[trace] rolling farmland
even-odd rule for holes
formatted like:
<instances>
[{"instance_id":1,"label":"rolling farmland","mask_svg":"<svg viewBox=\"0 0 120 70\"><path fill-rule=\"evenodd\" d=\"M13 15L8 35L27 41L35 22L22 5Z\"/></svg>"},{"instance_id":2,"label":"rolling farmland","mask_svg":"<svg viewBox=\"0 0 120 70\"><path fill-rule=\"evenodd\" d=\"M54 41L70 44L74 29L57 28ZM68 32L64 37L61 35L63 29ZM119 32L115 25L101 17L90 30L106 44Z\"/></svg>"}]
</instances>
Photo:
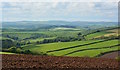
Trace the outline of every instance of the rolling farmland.
<instances>
[{"instance_id":1,"label":"rolling farmland","mask_svg":"<svg viewBox=\"0 0 120 70\"><path fill-rule=\"evenodd\" d=\"M114 51L118 51L119 50L118 48L119 44L117 39L113 39L112 41L112 39L108 40L106 39L102 39L94 40L94 38L99 38L103 36L107 36L111 35L116 36L118 32L118 30L116 29L111 29L103 31L93 33L86 36L85 35L86 40L81 41L65 42L57 42L41 44L36 44L36 42L43 41L46 39L54 39L58 37L63 37L62 35L67 31L62 30L64 31L55 30L51 31L47 32L49 31L41 32L6 32L2 33L5 35L9 34L9 36L18 37L18 41L19 40L22 42L30 42L30 44L24 45L21 46L22 50L29 50L34 53L38 54L45 53L49 55L56 56L70 56L87 57L98 57L96 56L101 55L102 57L102 53L110 52ZM71 35L69 36L76 37L78 32L79 31L73 31L75 32L69 31L66 32L70 34L65 34L64 37L67 37L66 35ZM39 36L35 38L30 38L35 36L37 35L41 35L44 36L45 34L45 38L43 38L40 36ZM4 39L6 38L8 37L4 37ZM88 53L90 54L87 54Z\"/></svg>"},{"instance_id":2,"label":"rolling farmland","mask_svg":"<svg viewBox=\"0 0 120 70\"><path fill-rule=\"evenodd\" d=\"M54 26L47 29L37 29L33 30L23 29L22 30L10 29L6 30L8 29L3 30L2 35L2 37L0 37L0 40L2 40L2 52L0 52L3 56L2 55L3 61L3 68L12 68L14 67L19 68L17 67L26 68L47 68L52 67L56 68L60 67L65 68L70 67L81 68L86 68L86 66L88 66L87 68L92 68L90 67L99 68L106 68L104 67L118 68L117 65L116 61L117 61L119 57L118 55L114 55L114 52L116 52L120 51L119 47L120 45L118 41L118 36L119 36L117 27L104 28L104 27L100 29L94 29L94 26L90 31L89 28L87 28L73 27L73 28L66 26L64 27ZM105 63L99 64L101 63L97 61L102 61L102 63L105 59ZM111 64L108 62L112 60L113 61ZM87 64L91 62L93 64ZM65 64L67 65L63 65L62 62ZM47 59L48 61L44 60ZM71 60L71 65L70 63ZM94 64L93 62L94 60ZM114 66L113 64L114 62Z\"/></svg>"},{"instance_id":3,"label":"rolling farmland","mask_svg":"<svg viewBox=\"0 0 120 70\"><path fill-rule=\"evenodd\" d=\"M53 1L41 2L36 1L34 2L2 2L0 5L2 9L2 23L0 26L0 56L2 56L1 61L0 67L2 67L2 70L17 70L21 69L28 70L42 70L40 69L47 70L60 70L58 69L79 70L119 70L120 55L118 55L120 52L120 45L119 41L120 37L119 32L120 28L118 18L118 6L119 5L117 1L113 1L109 3L109 1L103 2L83 2L63 1L65 2L60 1L54 2Z\"/></svg>"}]
</instances>

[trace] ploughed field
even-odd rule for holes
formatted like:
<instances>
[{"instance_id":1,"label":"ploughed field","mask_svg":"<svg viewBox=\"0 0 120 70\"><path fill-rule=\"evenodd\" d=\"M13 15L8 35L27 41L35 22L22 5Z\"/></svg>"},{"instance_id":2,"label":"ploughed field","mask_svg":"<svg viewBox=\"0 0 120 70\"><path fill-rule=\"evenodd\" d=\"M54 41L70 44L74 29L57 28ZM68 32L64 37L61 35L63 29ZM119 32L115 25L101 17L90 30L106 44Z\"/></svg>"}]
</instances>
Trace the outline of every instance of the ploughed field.
<instances>
[{"instance_id":1,"label":"ploughed field","mask_svg":"<svg viewBox=\"0 0 120 70\"><path fill-rule=\"evenodd\" d=\"M120 54L120 51L116 51L118 52L113 52L106 54L100 57L103 58L113 58L118 57L115 59L119 58Z\"/></svg>"},{"instance_id":2,"label":"ploughed field","mask_svg":"<svg viewBox=\"0 0 120 70\"><path fill-rule=\"evenodd\" d=\"M19 55L15 54L7 55L9 54L5 54L3 55L2 56L2 67L3 69L10 68L35 68L50 69L50 68L52 69L69 68L80 69L82 70L88 68L86 69L91 69L91 70L95 69L99 69L101 68L103 70L103 69L106 70L118 70L119 66L118 68L118 64L119 64L117 60L113 59L96 58L80 57L71 57L55 56L46 56L30 55Z\"/></svg>"}]
</instances>

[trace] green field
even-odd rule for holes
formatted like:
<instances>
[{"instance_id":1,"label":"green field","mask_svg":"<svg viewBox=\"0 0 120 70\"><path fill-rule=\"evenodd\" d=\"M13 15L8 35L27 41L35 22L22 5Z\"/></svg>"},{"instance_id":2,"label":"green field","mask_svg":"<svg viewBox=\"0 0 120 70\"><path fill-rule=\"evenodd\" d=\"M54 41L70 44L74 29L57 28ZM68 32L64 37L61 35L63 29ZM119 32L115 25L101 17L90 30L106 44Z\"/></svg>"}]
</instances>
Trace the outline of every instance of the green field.
<instances>
[{"instance_id":1,"label":"green field","mask_svg":"<svg viewBox=\"0 0 120 70\"><path fill-rule=\"evenodd\" d=\"M107 34L109 33L105 32L97 32L99 33L94 33L87 36L86 37L87 39L91 39L95 37L100 36Z\"/></svg>"},{"instance_id":2,"label":"green field","mask_svg":"<svg viewBox=\"0 0 120 70\"><path fill-rule=\"evenodd\" d=\"M62 56L67 55L65 54L69 54L66 56L81 56L85 55L81 53L85 52L84 53L86 52L85 57L87 53L91 53L92 54L88 56L94 56L100 54L102 52L106 52L114 50L118 50L118 46L110 48L110 46L118 45L118 40L111 40L100 42L99 41L101 40L92 40L90 41L83 41L69 42L65 42L61 43L63 42L57 43L44 44L36 45L29 45L23 46L23 49L28 49L32 51L33 52L38 53L42 52L46 53L47 51L58 50L58 51L48 52L49 55ZM78 46L80 45L88 44L89 43L93 43L94 42L99 42L97 43L84 46ZM68 49L63 50L59 50L57 49L63 49L61 48L66 48ZM68 47L73 47L75 48L70 48ZM78 47L75 47L73 46L77 46ZM84 51L81 51L82 49ZM94 49L96 50L91 50ZM110 50L105 50L108 49ZM92 53L95 52L97 53ZM79 49L80 51L78 51ZM100 51L101 50L103 51ZM74 53L71 53L72 52Z\"/></svg>"},{"instance_id":3,"label":"green field","mask_svg":"<svg viewBox=\"0 0 120 70\"><path fill-rule=\"evenodd\" d=\"M14 54L16 53L6 52L0 52L0 54Z\"/></svg>"},{"instance_id":4,"label":"green field","mask_svg":"<svg viewBox=\"0 0 120 70\"><path fill-rule=\"evenodd\" d=\"M87 57L95 57L100 54L103 53L111 51L117 51L118 50L118 46L117 46L113 48L98 49L96 50L89 50L78 52L72 54L66 55L69 56L74 56Z\"/></svg>"},{"instance_id":5,"label":"green field","mask_svg":"<svg viewBox=\"0 0 120 70\"><path fill-rule=\"evenodd\" d=\"M75 48L64 50L54 52L50 52L49 54L60 55L64 55L74 51L85 49L86 49L90 50L88 49L92 50L90 49L95 48L107 47L118 44L117 40L113 40L115 41L109 41L96 44L98 43L94 44L93 44L86 46L82 46ZM109 44L108 45L108 43L109 43ZM109 51L109 50L108 49L108 51ZM80 50L80 52L81 52L81 51Z\"/></svg>"},{"instance_id":6,"label":"green field","mask_svg":"<svg viewBox=\"0 0 120 70\"><path fill-rule=\"evenodd\" d=\"M100 41L100 40L95 41L97 40L91 40L89 41L82 41L68 42L61 42L57 43L43 44L37 45L31 44L33 45L27 45L23 46L23 49L29 49L29 50L37 52L37 50L39 54L39 51L43 52L47 52L47 51L59 49L73 46L86 44L89 43Z\"/></svg>"}]
</instances>

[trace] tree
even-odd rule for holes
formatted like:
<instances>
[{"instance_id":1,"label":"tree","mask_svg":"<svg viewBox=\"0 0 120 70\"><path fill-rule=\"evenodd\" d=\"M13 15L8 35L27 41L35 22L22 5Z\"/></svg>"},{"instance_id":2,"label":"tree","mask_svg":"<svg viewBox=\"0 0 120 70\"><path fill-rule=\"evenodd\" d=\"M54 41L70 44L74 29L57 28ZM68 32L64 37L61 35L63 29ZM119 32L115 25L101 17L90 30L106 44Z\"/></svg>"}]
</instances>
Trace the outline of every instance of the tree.
<instances>
[{"instance_id":1,"label":"tree","mask_svg":"<svg viewBox=\"0 0 120 70\"><path fill-rule=\"evenodd\" d=\"M81 33L76 34L79 36L80 36L83 34Z\"/></svg>"}]
</instances>

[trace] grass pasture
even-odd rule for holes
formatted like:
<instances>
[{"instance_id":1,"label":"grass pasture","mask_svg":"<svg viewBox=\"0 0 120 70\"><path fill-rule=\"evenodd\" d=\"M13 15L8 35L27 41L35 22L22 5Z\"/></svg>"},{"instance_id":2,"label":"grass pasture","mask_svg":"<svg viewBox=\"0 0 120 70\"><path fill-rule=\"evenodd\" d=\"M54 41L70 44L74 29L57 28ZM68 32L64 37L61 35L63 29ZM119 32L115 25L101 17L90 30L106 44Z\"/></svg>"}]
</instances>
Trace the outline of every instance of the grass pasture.
<instances>
[{"instance_id":1,"label":"grass pasture","mask_svg":"<svg viewBox=\"0 0 120 70\"><path fill-rule=\"evenodd\" d=\"M33 51L37 51L40 52L38 51L45 52L52 50L55 50L68 47L79 45L87 44L88 43L100 41L100 40L95 41L97 40L92 40L90 41L82 41L68 42L60 42L56 43L42 44L34 45L34 44L23 46L23 49L28 49Z\"/></svg>"},{"instance_id":2,"label":"grass pasture","mask_svg":"<svg viewBox=\"0 0 120 70\"><path fill-rule=\"evenodd\" d=\"M114 40L110 41L102 42L98 43L84 46L79 46L75 48L63 50L54 52L47 53L49 54L60 55L61 56L62 55L66 55L74 53L79 51L80 52L86 50L92 50L93 48L97 48L108 47L113 45L117 45L118 44L118 40Z\"/></svg>"},{"instance_id":3,"label":"grass pasture","mask_svg":"<svg viewBox=\"0 0 120 70\"><path fill-rule=\"evenodd\" d=\"M97 39L96 41L95 40L91 41L93 40L89 41L83 41L69 42L52 43L46 44L34 45L30 44L32 45L23 46L23 49L27 49L31 50L31 51L36 53L45 52L45 53L47 52L48 52L48 53L47 54L51 55L60 56L88 56L86 55L88 53L90 53L93 55L89 55L91 57L95 56L101 53L102 52L107 52L113 50L118 50L118 46L114 47L116 45L118 45L118 40L112 40L100 42L102 41L99 42ZM93 43L93 42L98 42L98 43L87 45L85 46L85 44ZM85 54L85 55L81 53L85 53L85 50L86 52L87 53ZM94 52L98 50L98 52L94 53ZM84 45L84 46L78 46L80 45ZM67 48L68 49L63 49L63 48ZM52 51L50 52L49 53L48 51ZM108 49L110 50L105 50ZM56 50L58 51L53 51ZM102 50L104 51L99 51ZM72 47L74 48L71 48ZM60 49L62 50L59 50ZM93 51L93 54L92 53Z\"/></svg>"},{"instance_id":4,"label":"grass pasture","mask_svg":"<svg viewBox=\"0 0 120 70\"><path fill-rule=\"evenodd\" d=\"M74 56L87 57L95 57L100 54L103 53L110 51L117 51L118 50L118 46L111 48L99 49L93 50L89 50L78 52L72 54L66 55L69 56Z\"/></svg>"}]
</instances>

